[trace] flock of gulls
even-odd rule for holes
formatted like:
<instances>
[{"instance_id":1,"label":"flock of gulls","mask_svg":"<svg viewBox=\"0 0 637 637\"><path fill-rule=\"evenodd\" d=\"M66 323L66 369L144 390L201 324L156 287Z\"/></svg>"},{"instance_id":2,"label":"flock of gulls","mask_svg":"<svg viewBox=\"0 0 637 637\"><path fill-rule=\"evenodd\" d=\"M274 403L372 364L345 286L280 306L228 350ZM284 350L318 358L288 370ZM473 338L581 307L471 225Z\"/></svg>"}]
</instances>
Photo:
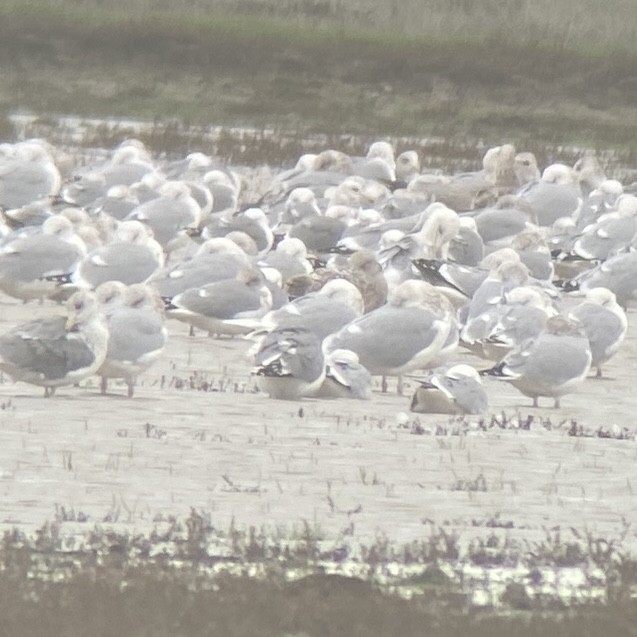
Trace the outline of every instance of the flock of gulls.
<instances>
[{"instance_id":1,"label":"flock of gulls","mask_svg":"<svg viewBox=\"0 0 637 637\"><path fill-rule=\"evenodd\" d=\"M132 398L137 378L162 356L173 320L218 337L242 336L258 388L272 398L297 400L304 397L370 399L373 377L380 377L383 392L394 377L400 394L405 374L420 381L410 403L415 413L478 414L488 411L488 398L481 379L487 375L510 383L537 405L540 397L552 398L556 407L591 374L601 375L604 364L619 350L627 330L626 307L637 290L637 188L609 179L593 154L584 154L574 166L556 163L539 170L535 156L506 144L486 151L479 171L454 174L421 170L418 153L410 149L397 155L389 142L375 141L363 158L332 150L301 156L293 169L273 173L228 166L197 151L178 161L155 160L139 140L127 140L99 161L75 165L72 157L41 139L0 144L0 291L26 303L49 299L66 307L65 316L52 304L51 316L18 325L0 336L0 369L15 380L43 387L48 397L60 386L75 385L96 374L106 394L109 379L123 379ZM212 359L217 341L208 341Z\"/></svg>"}]
</instances>

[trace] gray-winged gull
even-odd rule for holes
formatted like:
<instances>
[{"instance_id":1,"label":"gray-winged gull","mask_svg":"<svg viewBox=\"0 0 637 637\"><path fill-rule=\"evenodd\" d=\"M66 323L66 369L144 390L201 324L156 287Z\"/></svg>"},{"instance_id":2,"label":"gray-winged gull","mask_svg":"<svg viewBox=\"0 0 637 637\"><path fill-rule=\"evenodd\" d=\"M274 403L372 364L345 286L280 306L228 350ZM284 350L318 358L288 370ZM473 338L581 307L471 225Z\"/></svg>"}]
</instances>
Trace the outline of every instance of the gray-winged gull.
<instances>
[{"instance_id":1,"label":"gray-winged gull","mask_svg":"<svg viewBox=\"0 0 637 637\"><path fill-rule=\"evenodd\" d=\"M509 351L514 349L535 338L544 330L548 318L557 314L550 297L540 288L528 286L519 286L504 295L503 302L492 309L489 318L489 323L486 329L488 333L487 337L481 341L483 355L487 358L498 361Z\"/></svg>"},{"instance_id":2,"label":"gray-winged gull","mask_svg":"<svg viewBox=\"0 0 637 637\"><path fill-rule=\"evenodd\" d=\"M205 241L191 259L167 267L153 275L149 281L157 290L164 301L168 301L177 295L193 288L200 288L208 284L227 279L234 279L242 269L251 267L251 261L235 243L226 237L217 237Z\"/></svg>"},{"instance_id":3,"label":"gray-winged gull","mask_svg":"<svg viewBox=\"0 0 637 637\"><path fill-rule=\"evenodd\" d=\"M591 366L597 368L596 377L602 377L602 365L610 359L619 349L625 337L627 329L627 321L626 314L617 303L615 296L611 291L605 288L594 288L587 291L586 300L568 311L568 316L576 319L582 324L589 341L592 357Z\"/></svg>"},{"instance_id":4,"label":"gray-winged gull","mask_svg":"<svg viewBox=\"0 0 637 637\"><path fill-rule=\"evenodd\" d=\"M632 251L618 254L590 270L583 272L576 277L563 283L564 292L574 292L578 291L583 293L593 288L604 287L612 291L615 295L618 303L625 309L628 305L629 301L637 296L637 252Z\"/></svg>"},{"instance_id":5,"label":"gray-winged gull","mask_svg":"<svg viewBox=\"0 0 637 637\"><path fill-rule=\"evenodd\" d=\"M167 315L214 334L221 335L230 335L247 334L257 326L259 321L272 307L272 294L262 273L255 268L241 270L236 278L219 281L197 288L190 289L174 297L167 309Z\"/></svg>"},{"instance_id":6,"label":"gray-winged gull","mask_svg":"<svg viewBox=\"0 0 637 637\"><path fill-rule=\"evenodd\" d=\"M303 241L297 238L287 237L277 244L276 248L265 255L258 262L258 266L274 268L281 273L282 281L284 283L294 276L311 273L313 269L311 263L307 260L308 254L307 249Z\"/></svg>"},{"instance_id":7,"label":"gray-winged gull","mask_svg":"<svg viewBox=\"0 0 637 637\"><path fill-rule=\"evenodd\" d=\"M361 364L373 375L390 376L400 376L404 373L429 366L436 358L445 344L453 323L451 307L447 300L430 285L422 281L406 281L392 292L387 304L352 321L338 332L327 337L324 342L324 351L328 353L337 349L347 349L357 353ZM401 387L399 378L399 392Z\"/></svg>"},{"instance_id":8,"label":"gray-winged gull","mask_svg":"<svg viewBox=\"0 0 637 637\"><path fill-rule=\"evenodd\" d=\"M58 284L55 278L68 276L76 267L86 252L85 244L75 235L71 221L59 215L54 215L45 221L40 232L29 233L24 236L20 232L16 233L17 238L11 241L7 236L7 242L0 249L0 289L11 296L25 300L34 299L41 299L56 293Z\"/></svg>"},{"instance_id":9,"label":"gray-winged gull","mask_svg":"<svg viewBox=\"0 0 637 637\"><path fill-rule=\"evenodd\" d=\"M190 189L186 183L178 181L168 181L159 188L160 196L143 203L129 213L125 220L135 220L143 222L152 230L155 239L168 253L173 247L174 243L184 230L197 228L201 220L201 207L191 195Z\"/></svg>"},{"instance_id":10,"label":"gray-winged gull","mask_svg":"<svg viewBox=\"0 0 637 637\"><path fill-rule=\"evenodd\" d=\"M534 407L538 407L538 398L544 396L554 398L554 407L560 407L560 399L563 395L574 392L585 380L591 365L592 357L588 339L581 322L562 316L555 316L548 320L545 329L538 337L506 355L503 360L491 369L481 371L480 374L506 380L516 387L521 393L532 398Z\"/></svg>"},{"instance_id":11,"label":"gray-winged gull","mask_svg":"<svg viewBox=\"0 0 637 637\"><path fill-rule=\"evenodd\" d=\"M552 164L544 170L540 179L525 186L518 192L518 196L526 203L531 213L531 220L539 226L551 226L559 217L573 217L578 211L582 202L582 194L574 171L569 167L562 164Z\"/></svg>"},{"instance_id":12,"label":"gray-winged gull","mask_svg":"<svg viewBox=\"0 0 637 637\"><path fill-rule=\"evenodd\" d=\"M572 251L575 255L584 259L603 261L623 250L629 245L637 230L637 197L623 194L618 200L616 210L612 212L608 212L599 217L597 221L584 228L581 234L574 242Z\"/></svg>"},{"instance_id":13,"label":"gray-winged gull","mask_svg":"<svg viewBox=\"0 0 637 637\"><path fill-rule=\"evenodd\" d=\"M22 381L45 388L45 396L53 395L57 387L74 384L94 374L100 367L105 357L108 344L108 330L94 293L82 290L72 295L66 304L67 316L59 316L35 320L18 326L0 336L0 368L16 381Z\"/></svg>"},{"instance_id":14,"label":"gray-winged gull","mask_svg":"<svg viewBox=\"0 0 637 637\"><path fill-rule=\"evenodd\" d=\"M101 378L101 393L106 394L108 378L122 378L126 381L128 397L132 397L137 377L151 366L161 355L166 345L168 333L165 327L161 301L156 292L144 284L134 284L123 291L122 304L107 313L109 338L106 356L97 373Z\"/></svg>"},{"instance_id":15,"label":"gray-winged gull","mask_svg":"<svg viewBox=\"0 0 637 637\"><path fill-rule=\"evenodd\" d=\"M363 400L371 399L372 376L366 368L360 364L358 357L353 351L339 349L331 352L325 357L326 369L324 382L317 396L323 398L351 398Z\"/></svg>"},{"instance_id":16,"label":"gray-winged gull","mask_svg":"<svg viewBox=\"0 0 637 637\"><path fill-rule=\"evenodd\" d=\"M226 236L233 231L240 231L245 233L251 237L255 242L260 255L266 254L272 247L274 240L274 236L272 230L269 225L267 217L261 208L252 207L229 216L215 217L211 218L201 233L203 239Z\"/></svg>"},{"instance_id":17,"label":"gray-winged gull","mask_svg":"<svg viewBox=\"0 0 637 637\"><path fill-rule=\"evenodd\" d=\"M417 413L470 414L484 414L488 408L488 402L487 395L477 371L471 366L464 364L459 364L446 369L434 370L426 380L422 381L420 387L416 389L411 401L410 410Z\"/></svg>"},{"instance_id":18,"label":"gray-winged gull","mask_svg":"<svg viewBox=\"0 0 637 637\"><path fill-rule=\"evenodd\" d=\"M319 339L310 331L300 327L287 327L271 331L263 340L259 350L254 357L256 382L259 388L269 394L270 398L293 400L308 396L314 396L320 389L325 378L325 363Z\"/></svg>"},{"instance_id":19,"label":"gray-winged gull","mask_svg":"<svg viewBox=\"0 0 637 637\"><path fill-rule=\"evenodd\" d=\"M362 314L363 306L363 299L357 288L351 283L343 279L334 279L327 282L319 291L310 293L294 300L280 308L269 313L263 318L262 324L265 329L271 329L289 326L300 326L313 332L321 341L330 334L335 332Z\"/></svg>"},{"instance_id":20,"label":"gray-winged gull","mask_svg":"<svg viewBox=\"0 0 637 637\"><path fill-rule=\"evenodd\" d=\"M0 206L6 210L16 209L40 199L47 198L57 194L61 185L60 173L45 148L38 144L25 142L15 149L14 156L5 159L0 157Z\"/></svg>"},{"instance_id":21,"label":"gray-winged gull","mask_svg":"<svg viewBox=\"0 0 637 637\"><path fill-rule=\"evenodd\" d=\"M113 280L121 281L127 285L144 282L163 266L163 251L157 242L149 236L148 229L138 221L125 221L118 226L114 241L106 245L97 248L89 253L78 265L77 269L71 277L71 282L79 287L86 287L95 288L106 281Z\"/></svg>"}]
</instances>

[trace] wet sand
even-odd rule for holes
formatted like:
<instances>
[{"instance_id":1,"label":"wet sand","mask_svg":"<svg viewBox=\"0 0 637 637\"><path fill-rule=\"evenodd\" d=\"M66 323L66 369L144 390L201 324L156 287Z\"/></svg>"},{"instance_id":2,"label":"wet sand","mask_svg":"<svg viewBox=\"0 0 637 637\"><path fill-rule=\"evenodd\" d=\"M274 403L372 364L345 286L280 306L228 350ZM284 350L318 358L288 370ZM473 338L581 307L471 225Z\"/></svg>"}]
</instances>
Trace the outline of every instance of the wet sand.
<instances>
[{"instance_id":1,"label":"wet sand","mask_svg":"<svg viewBox=\"0 0 637 637\"><path fill-rule=\"evenodd\" d=\"M530 430L474 429L465 436L432 435L425 430L449 424L449 417L409 414L410 388L404 397L375 391L371 402L336 400L274 401L255 391L245 339L220 340L201 335L189 338L186 326L170 321L170 343L162 360L141 378L134 399L125 398L125 386L111 382L108 396L100 396L97 378L81 387L62 387L53 399L44 399L42 389L3 378L0 388L0 487L2 495L2 526L36 530L61 507L86 521L79 528L111 523L121 530L149 531L156 520L172 515L187 516L192 507L209 512L216 527L223 529L231 525L265 527L273 532L294 533L308 523L326 539L350 536L354 543L369 544L382 535L399 544L421 538L435 525L457 530L463 542L484 532L484 523L495 516L513 528L505 532L532 541L546 537L545 529L557 526L615 539L637 515L636 441L568 436L571 418L589 430L616 425L635 432L637 332L637 314L629 312L629 335L620 353L605 367L605 379L589 378L579 392L563 397L561 410L550 409L553 400L540 400L547 408L531 409L529 400L505 383L487 380L491 411L509 418L536 416ZM62 311L55 304L26 305L4 297L0 301L0 332L31 318ZM635 549L636 531L630 528L622 546ZM486 491L468 489L482 475ZM464 354L465 360L481 368L485 363ZM552 430L545 429L539 421L550 418ZM420 424L421 436L413 433L414 420Z\"/></svg>"}]
</instances>

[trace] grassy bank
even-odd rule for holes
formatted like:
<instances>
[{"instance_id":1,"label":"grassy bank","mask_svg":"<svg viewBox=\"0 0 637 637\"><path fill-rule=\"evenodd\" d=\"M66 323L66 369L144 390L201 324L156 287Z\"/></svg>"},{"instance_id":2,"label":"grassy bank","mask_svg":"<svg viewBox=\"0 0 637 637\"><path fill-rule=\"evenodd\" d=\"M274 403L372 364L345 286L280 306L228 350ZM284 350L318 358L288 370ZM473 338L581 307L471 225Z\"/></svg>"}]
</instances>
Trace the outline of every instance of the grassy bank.
<instances>
[{"instance_id":1,"label":"grassy bank","mask_svg":"<svg viewBox=\"0 0 637 637\"><path fill-rule=\"evenodd\" d=\"M380 538L362 553L360 563L370 567L369 577L348 576L346 566L340 574L324 573L325 561L343 560L343 547L327 550L315 528L309 526L295 535L268 535L262 530L214 529L208 517L193 511L188 520L165 520L149 535L128 535L90 526L71 510L59 509L56 521L41 528L32 540L17 531L6 532L0 543L0 635L36 637L40 635L146 635L174 637L196 635L254 635L278 637L285 635L379 636L384 635L489 635L620 636L631 635L637 615L637 603L633 595L637 571L635 561L617 550L613 541L568 541L553 533L533 549L518 553L491 540L485 544L473 543L467 551L460 549L457 537L440 529L419 543L400 548ZM467 590L437 565L462 560L486 569L519 562L534 566L532 578L540 591L543 571L572 566L603 568L607 579L606 603L573 599L570 603L539 593L532 597L525 592L524 578L510 582L495 604L476 609ZM378 585L378 576L398 560L404 567L417 566L418 574L404 579L402 588L413 591L409 599ZM83 536L72 540L62 532L67 522L84 529Z\"/></svg>"},{"instance_id":2,"label":"grassy bank","mask_svg":"<svg viewBox=\"0 0 637 637\"><path fill-rule=\"evenodd\" d=\"M386 10L385 4L375 1L352 3L311 0L282 3L259 1L237 3L234 14L223 0L151 4L146 0L113 3L108 9L94 0L7 1L0 8L0 110L7 112L72 113L87 116L116 116L155 120L176 119L187 124L238 124L322 132L378 135L439 135L456 138L470 137L496 141L566 143L632 149L637 111L637 38L622 38L612 31L619 20L627 37L634 21L627 18L628 2L615 0L616 11L605 5L609 18L595 31L590 23L572 22L564 36L557 35L567 16L561 4L555 20L536 27L548 2L510 2L497 14L495 0L480 2L429 2L425 29L414 29L415 1ZM573 11L582 3L564 2Z\"/></svg>"}]
</instances>

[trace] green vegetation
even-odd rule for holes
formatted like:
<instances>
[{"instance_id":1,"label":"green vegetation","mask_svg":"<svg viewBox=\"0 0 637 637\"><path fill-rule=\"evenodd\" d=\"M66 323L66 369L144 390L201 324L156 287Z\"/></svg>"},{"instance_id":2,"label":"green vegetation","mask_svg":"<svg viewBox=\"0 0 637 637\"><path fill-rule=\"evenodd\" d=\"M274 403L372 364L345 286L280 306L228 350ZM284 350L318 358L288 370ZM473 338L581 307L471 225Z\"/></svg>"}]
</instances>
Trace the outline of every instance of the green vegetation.
<instances>
[{"instance_id":1,"label":"green vegetation","mask_svg":"<svg viewBox=\"0 0 637 637\"><path fill-rule=\"evenodd\" d=\"M284 130L381 135L438 135L458 139L581 144L635 151L634 123L637 119L637 30L631 0L617 0L603 4L588 0L567 0L558 4L547 0L407 0L403 2L324 0L183 0L179 2L72 0L5 0L0 7L0 62L4 74L0 92L0 112L26 111L44 115L70 113L86 116L113 116L160 121L175 119L187 125L200 124L271 126Z\"/></svg>"}]
</instances>

